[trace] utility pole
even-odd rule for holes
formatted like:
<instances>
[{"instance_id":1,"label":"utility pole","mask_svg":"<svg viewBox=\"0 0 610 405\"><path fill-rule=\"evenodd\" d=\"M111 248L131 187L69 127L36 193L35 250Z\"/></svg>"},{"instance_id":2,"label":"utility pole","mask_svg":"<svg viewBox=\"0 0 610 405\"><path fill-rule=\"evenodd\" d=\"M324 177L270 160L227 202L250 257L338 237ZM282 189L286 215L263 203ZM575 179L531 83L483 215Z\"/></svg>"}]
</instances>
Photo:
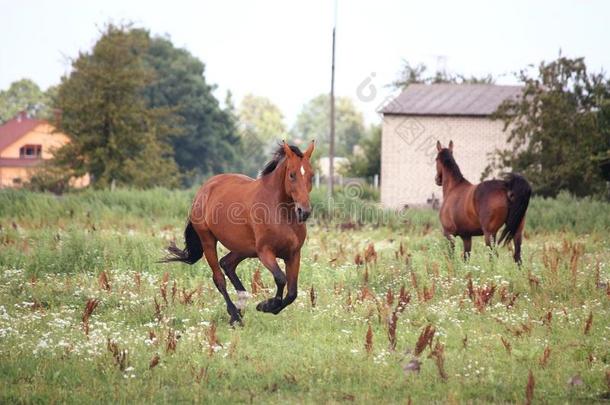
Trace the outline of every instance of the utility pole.
<instances>
[{"instance_id":1,"label":"utility pole","mask_svg":"<svg viewBox=\"0 0 610 405\"><path fill-rule=\"evenodd\" d=\"M331 77L330 104L330 132L329 155L329 168L328 191L328 195L329 199L332 198L334 187L334 160L335 138L335 99L334 94L335 72L335 46L336 30L337 8L337 0L335 0L334 19L332 34L332 54Z\"/></svg>"}]
</instances>

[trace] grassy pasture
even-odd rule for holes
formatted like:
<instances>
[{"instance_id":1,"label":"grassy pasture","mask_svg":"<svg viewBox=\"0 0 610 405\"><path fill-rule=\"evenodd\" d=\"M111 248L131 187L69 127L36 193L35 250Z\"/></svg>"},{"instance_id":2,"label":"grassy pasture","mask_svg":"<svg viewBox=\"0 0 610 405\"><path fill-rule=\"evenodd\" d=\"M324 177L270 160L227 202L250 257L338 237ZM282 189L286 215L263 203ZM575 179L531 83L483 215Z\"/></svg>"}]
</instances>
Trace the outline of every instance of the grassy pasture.
<instances>
[{"instance_id":1,"label":"grassy pasture","mask_svg":"<svg viewBox=\"0 0 610 405\"><path fill-rule=\"evenodd\" d=\"M222 299L213 285L208 265L155 264L169 240L180 239L193 191L156 190L85 191L60 197L17 191L0 191L0 403L64 402L73 403L107 402L324 403L354 402L421 403L525 403L529 374L534 403L575 403L605 401L610 396L610 242L610 204L589 200L576 200L564 195L552 200L533 199L528 216L522 269L513 265L509 248L501 248L491 256L479 238L475 240L471 260L464 264L459 254L451 254L440 233L436 213L429 211L383 212L372 201L353 198L352 190L342 190L332 203L324 203L324 189L314 192L315 213L302 257L299 298L278 316L258 313L254 305L274 293L273 278L256 260L245 261L237 270L245 285L256 290L246 309L243 327L230 328ZM84 316L87 301L95 308ZM375 197L370 191L355 196Z\"/></svg>"}]
</instances>

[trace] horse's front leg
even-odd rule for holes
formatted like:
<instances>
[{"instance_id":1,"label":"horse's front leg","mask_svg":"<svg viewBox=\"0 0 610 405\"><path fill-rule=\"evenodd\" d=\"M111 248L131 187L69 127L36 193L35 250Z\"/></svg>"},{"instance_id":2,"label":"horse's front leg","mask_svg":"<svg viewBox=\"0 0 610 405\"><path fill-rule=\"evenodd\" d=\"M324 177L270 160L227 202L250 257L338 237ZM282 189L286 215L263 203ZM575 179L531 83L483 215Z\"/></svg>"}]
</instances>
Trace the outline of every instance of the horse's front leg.
<instances>
[{"instance_id":1,"label":"horse's front leg","mask_svg":"<svg viewBox=\"0 0 610 405\"><path fill-rule=\"evenodd\" d=\"M277 287L276 296L261 302L257 305L256 310L264 312L270 312L276 314L280 312L283 307L282 304L283 293L286 283L286 277L277 262L276 255L269 249L263 249L258 255L260 260L267 269L272 273Z\"/></svg>"},{"instance_id":2,"label":"horse's front leg","mask_svg":"<svg viewBox=\"0 0 610 405\"><path fill-rule=\"evenodd\" d=\"M282 303L282 309L289 305L297 298L298 290L298 277L300 269L300 249L289 259L285 261L286 265L287 287L287 294Z\"/></svg>"}]
</instances>

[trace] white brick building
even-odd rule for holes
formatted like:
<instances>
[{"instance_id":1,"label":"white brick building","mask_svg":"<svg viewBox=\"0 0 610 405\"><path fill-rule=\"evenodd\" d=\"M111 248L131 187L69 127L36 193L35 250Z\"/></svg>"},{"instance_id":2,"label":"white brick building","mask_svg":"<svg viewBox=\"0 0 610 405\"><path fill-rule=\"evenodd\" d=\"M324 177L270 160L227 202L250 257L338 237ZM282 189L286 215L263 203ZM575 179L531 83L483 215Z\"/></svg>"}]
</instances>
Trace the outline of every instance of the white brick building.
<instances>
[{"instance_id":1,"label":"white brick building","mask_svg":"<svg viewBox=\"0 0 610 405\"><path fill-rule=\"evenodd\" d=\"M381 201L384 206L394 208L401 208L405 206L420 206L428 204L433 195L440 200L442 196L442 189L435 184L436 168L435 164L437 139L446 147L450 139L454 141L454 156L465 177L473 183L479 183L482 172L488 163L488 154L499 148L506 147L506 134L503 130L503 124L500 120L492 121L489 117L505 99L518 95L522 89L517 86L504 86L481 84L414 84L409 86L394 100L382 109L383 116L381 162Z\"/></svg>"}]
</instances>

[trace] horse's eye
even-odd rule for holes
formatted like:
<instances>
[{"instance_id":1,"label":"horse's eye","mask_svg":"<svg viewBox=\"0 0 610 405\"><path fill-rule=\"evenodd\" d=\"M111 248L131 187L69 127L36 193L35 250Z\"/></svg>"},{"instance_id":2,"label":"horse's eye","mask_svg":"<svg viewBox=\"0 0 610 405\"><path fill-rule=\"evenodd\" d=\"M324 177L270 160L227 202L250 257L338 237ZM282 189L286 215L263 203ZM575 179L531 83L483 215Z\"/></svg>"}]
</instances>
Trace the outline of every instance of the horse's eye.
<instances>
[{"instance_id":1,"label":"horse's eye","mask_svg":"<svg viewBox=\"0 0 610 405\"><path fill-rule=\"evenodd\" d=\"M291 172L289 175L291 181L295 181L296 179L296 174L295 172Z\"/></svg>"}]
</instances>

